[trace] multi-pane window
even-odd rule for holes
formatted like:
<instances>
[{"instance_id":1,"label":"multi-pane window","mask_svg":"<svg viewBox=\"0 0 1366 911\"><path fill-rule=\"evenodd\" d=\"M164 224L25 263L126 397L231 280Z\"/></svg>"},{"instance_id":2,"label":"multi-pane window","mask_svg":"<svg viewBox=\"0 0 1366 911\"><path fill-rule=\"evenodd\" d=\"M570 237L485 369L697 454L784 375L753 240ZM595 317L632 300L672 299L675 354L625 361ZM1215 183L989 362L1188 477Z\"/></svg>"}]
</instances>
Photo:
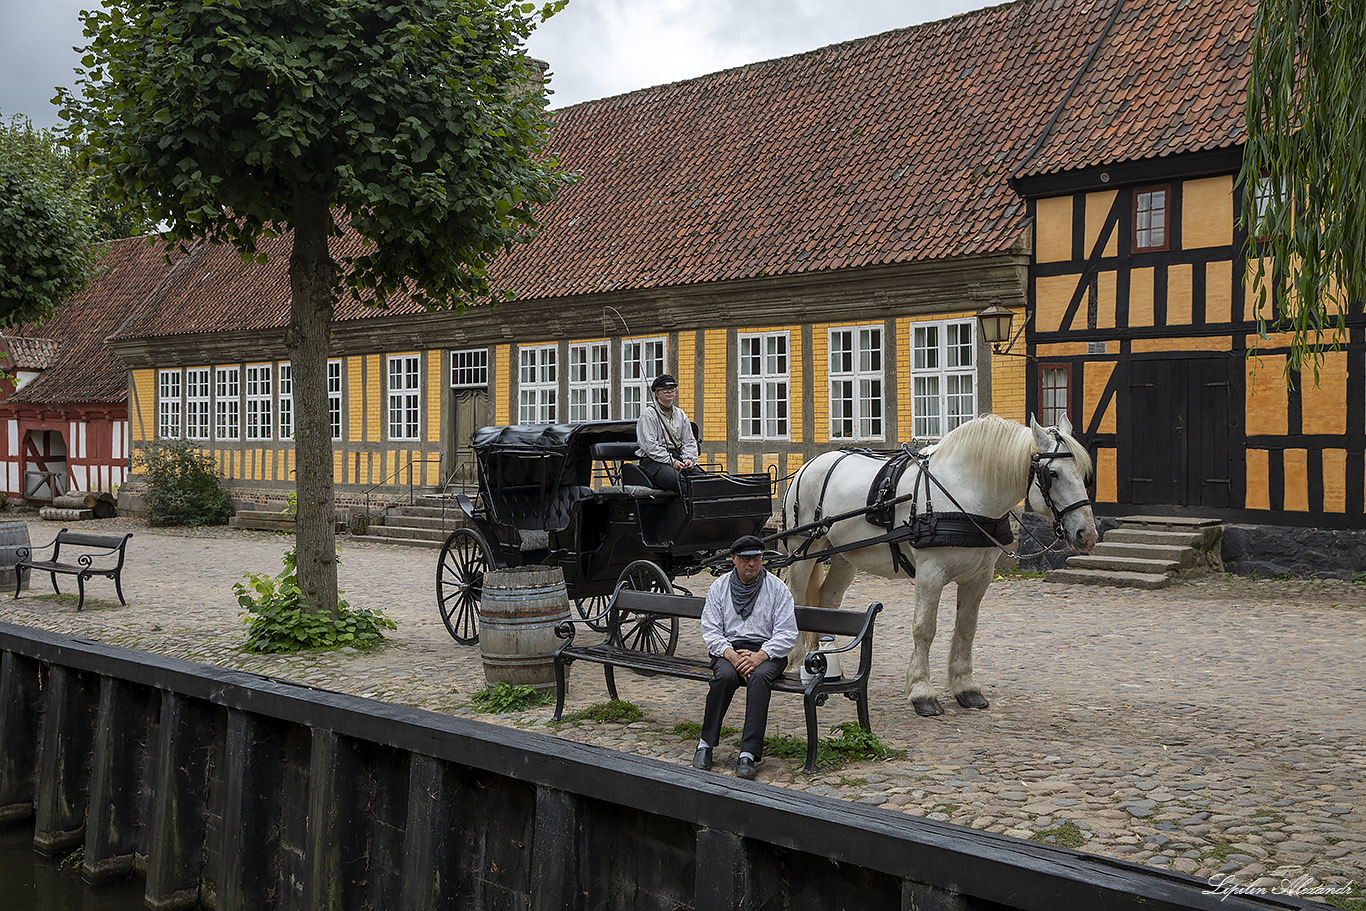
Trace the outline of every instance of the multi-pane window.
<instances>
[{"instance_id":1,"label":"multi-pane window","mask_svg":"<svg viewBox=\"0 0 1366 911\"><path fill-rule=\"evenodd\" d=\"M1261 176L1255 180L1253 188L1255 213L1255 236L1261 238L1270 237L1276 230L1276 225L1281 217L1280 209L1284 205L1285 189L1284 181L1274 180L1268 176Z\"/></svg>"},{"instance_id":2,"label":"multi-pane window","mask_svg":"<svg viewBox=\"0 0 1366 911\"><path fill-rule=\"evenodd\" d=\"M882 330L879 326L854 329L832 329L829 336L830 436L832 440L860 439L879 440L883 438L883 395Z\"/></svg>"},{"instance_id":3,"label":"multi-pane window","mask_svg":"<svg viewBox=\"0 0 1366 911\"><path fill-rule=\"evenodd\" d=\"M664 338L625 340L622 346L622 419L634 420L639 417L644 406L650 399L650 385L655 378L666 371L666 342Z\"/></svg>"},{"instance_id":4,"label":"multi-pane window","mask_svg":"<svg viewBox=\"0 0 1366 911\"><path fill-rule=\"evenodd\" d=\"M1133 247L1135 251L1164 250L1168 248L1168 234L1170 190L1165 186L1138 189L1134 194L1134 228Z\"/></svg>"},{"instance_id":5,"label":"multi-pane window","mask_svg":"<svg viewBox=\"0 0 1366 911\"><path fill-rule=\"evenodd\" d=\"M332 441L339 441L342 437L342 360L329 360L327 364L327 380L328 406Z\"/></svg>"},{"instance_id":6,"label":"multi-pane window","mask_svg":"<svg viewBox=\"0 0 1366 911\"><path fill-rule=\"evenodd\" d=\"M739 336L739 427L741 439L786 439L789 431L789 333L780 332Z\"/></svg>"},{"instance_id":7,"label":"multi-pane window","mask_svg":"<svg viewBox=\"0 0 1366 911\"><path fill-rule=\"evenodd\" d=\"M976 364L973 320L959 321L915 324L911 331L911 357L913 434L917 439L937 438L976 415Z\"/></svg>"},{"instance_id":8,"label":"multi-pane window","mask_svg":"<svg viewBox=\"0 0 1366 911\"><path fill-rule=\"evenodd\" d=\"M179 438L182 432L181 419L181 370L158 370L158 437L165 439Z\"/></svg>"},{"instance_id":9,"label":"multi-pane window","mask_svg":"<svg viewBox=\"0 0 1366 911\"><path fill-rule=\"evenodd\" d=\"M240 375L238 367L217 367L215 371L215 440L234 441L240 439Z\"/></svg>"},{"instance_id":10,"label":"multi-pane window","mask_svg":"<svg viewBox=\"0 0 1366 911\"><path fill-rule=\"evenodd\" d=\"M1068 416L1068 404L1070 393L1070 365L1041 365L1040 371L1039 420L1045 426L1057 426L1062 418Z\"/></svg>"},{"instance_id":11,"label":"multi-pane window","mask_svg":"<svg viewBox=\"0 0 1366 911\"><path fill-rule=\"evenodd\" d=\"M287 362L281 362L278 366L278 412L279 438L283 441L293 440L294 435L294 414L292 392L292 365Z\"/></svg>"},{"instance_id":12,"label":"multi-pane window","mask_svg":"<svg viewBox=\"0 0 1366 911\"><path fill-rule=\"evenodd\" d=\"M451 352L451 387L456 388L483 388L488 386L488 348L455 350Z\"/></svg>"},{"instance_id":13,"label":"multi-pane window","mask_svg":"<svg viewBox=\"0 0 1366 911\"><path fill-rule=\"evenodd\" d=\"M609 419L610 386L608 368L608 343L602 342L569 345L569 421L575 423Z\"/></svg>"},{"instance_id":14,"label":"multi-pane window","mask_svg":"<svg viewBox=\"0 0 1366 911\"><path fill-rule=\"evenodd\" d=\"M190 368L185 371L185 426L186 438L194 440L209 440L211 425L211 370L207 368Z\"/></svg>"},{"instance_id":15,"label":"multi-pane window","mask_svg":"<svg viewBox=\"0 0 1366 911\"><path fill-rule=\"evenodd\" d=\"M248 365L245 369L246 438L250 440L267 440L272 438L272 366L268 364Z\"/></svg>"},{"instance_id":16,"label":"multi-pane window","mask_svg":"<svg viewBox=\"0 0 1366 911\"><path fill-rule=\"evenodd\" d=\"M402 355L388 357L389 375L388 396L389 440L417 440L419 436L420 392L420 358L416 355Z\"/></svg>"},{"instance_id":17,"label":"multi-pane window","mask_svg":"<svg viewBox=\"0 0 1366 911\"><path fill-rule=\"evenodd\" d=\"M558 393L557 349L554 344L519 348L519 423L554 423L558 418L557 403Z\"/></svg>"}]
</instances>

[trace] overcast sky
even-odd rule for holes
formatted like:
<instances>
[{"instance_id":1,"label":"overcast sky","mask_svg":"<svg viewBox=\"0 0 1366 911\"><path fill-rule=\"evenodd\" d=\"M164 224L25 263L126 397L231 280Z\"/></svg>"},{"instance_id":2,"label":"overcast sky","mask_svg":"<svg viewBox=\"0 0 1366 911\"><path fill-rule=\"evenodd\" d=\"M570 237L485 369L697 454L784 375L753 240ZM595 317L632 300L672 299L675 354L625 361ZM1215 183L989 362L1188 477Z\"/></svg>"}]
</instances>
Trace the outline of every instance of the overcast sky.
<instances>
[{"instance_id":1,"label":"overcast sky","mask_svg":"<svg viewBox=\"0 0 1366 911\"><path fill-rule=\"evenodd\" d=\"M527 48L530 54L551 64L551 107L560 107L814 49L991 5L990 0L571 0L567 8L538 29ZM84 43L78 11L91 8L100 0L0 0L0 111L6 119L16 113L26 114L39 126L58 125L57 107L49 103L58 85L72 86L80 55L72 49Z\"/></svg>"}]
</instances>

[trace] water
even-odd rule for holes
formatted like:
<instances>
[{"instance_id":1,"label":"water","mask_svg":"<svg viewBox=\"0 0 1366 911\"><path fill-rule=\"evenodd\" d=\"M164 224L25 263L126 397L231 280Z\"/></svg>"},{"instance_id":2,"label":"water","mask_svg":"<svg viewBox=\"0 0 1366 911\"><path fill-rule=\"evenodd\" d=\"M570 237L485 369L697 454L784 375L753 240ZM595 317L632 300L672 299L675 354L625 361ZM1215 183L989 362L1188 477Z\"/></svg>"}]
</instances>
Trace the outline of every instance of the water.
<instances>
[{"instance_id":1,"label":"water","mask_svg":"<svg viewBox=\"0 0 1366 911\"><path fill-rule=\"evenodd\" d=\"M42 856L32 849L33 831L31 824L0 826L0 897L0 905L7 911L141 911L143 907L144 884L140 877L117 883L93 887L82 882L78 870L62 870L59 859Z\"/></svg>"}]
</instances>

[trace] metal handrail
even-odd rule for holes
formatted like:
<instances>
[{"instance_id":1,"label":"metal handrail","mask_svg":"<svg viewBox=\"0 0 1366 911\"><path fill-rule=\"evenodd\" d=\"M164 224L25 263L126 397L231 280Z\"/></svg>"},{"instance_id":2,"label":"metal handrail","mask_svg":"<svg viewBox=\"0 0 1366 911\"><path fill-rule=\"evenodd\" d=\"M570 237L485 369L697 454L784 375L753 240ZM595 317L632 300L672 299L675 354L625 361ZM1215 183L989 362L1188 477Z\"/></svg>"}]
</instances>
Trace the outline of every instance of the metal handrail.
<instances>
[{"instance_id":1,"label":"metal handrail","mask_svg":"<svg viewBox=\"0 0 1366 911\"><path fill-rule=\"evenodd\" d=\"M363 492L365 512L367 523L374 512L371 505L371 496L372 492L387 485L392 480L399 476L406 470L408 477L408 505L413 505L414 498L413 466L419 463L423 464L434 462L438 463L438 476L443 458L439 456L435 458L424 457L416 459L410 458L406 465L400 467L377 483L372 485ZM400 503L396 500L379 505L379 509L386 510Z\"/></svg>"}]
</instances>

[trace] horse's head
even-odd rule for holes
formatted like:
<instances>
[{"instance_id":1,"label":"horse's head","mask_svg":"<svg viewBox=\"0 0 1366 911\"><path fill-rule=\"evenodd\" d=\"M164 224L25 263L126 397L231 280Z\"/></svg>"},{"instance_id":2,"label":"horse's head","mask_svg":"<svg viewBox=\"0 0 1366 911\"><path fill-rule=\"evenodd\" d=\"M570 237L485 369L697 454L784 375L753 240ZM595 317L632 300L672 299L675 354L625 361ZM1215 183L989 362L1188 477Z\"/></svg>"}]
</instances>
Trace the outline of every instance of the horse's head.
<instances>
[{"instance_id":1,"label":"horse's head","mask_svg":"<svg viewBox=\"0 0 1366 911\"><path fill-rule=\"evenodd\" d=\"M1097 543L1097 533L1087 489L1092 470L1092 461L1087 450L1073 438L1071 423L1064 414L1057 426L1044 428L1030 415L1030 426L1038 452L1033 458L1026 502L1031 511L1052 523L1056 533L1076 552L1090 551Z\"/></svg>"}]
</instances>

